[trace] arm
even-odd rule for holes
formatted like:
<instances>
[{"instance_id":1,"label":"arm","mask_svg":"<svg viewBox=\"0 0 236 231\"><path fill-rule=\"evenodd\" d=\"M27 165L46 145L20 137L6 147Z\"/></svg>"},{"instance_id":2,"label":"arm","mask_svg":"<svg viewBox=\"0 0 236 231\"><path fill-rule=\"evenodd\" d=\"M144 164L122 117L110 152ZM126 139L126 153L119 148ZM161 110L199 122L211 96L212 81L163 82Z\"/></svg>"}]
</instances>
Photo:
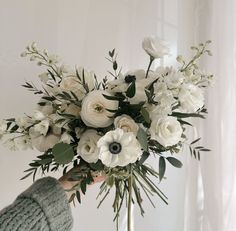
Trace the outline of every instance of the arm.
<instances>
[{"instance_id":1,"label":"arm","mask_svg":"<svg viewBox=\"0 0 236 231\"><path fill-rule=\"evenodd\" d=\"M47 177L38 180L24 192L18 196L14 203L4 209L0 213L0 231L28 230L32 230L55 231L66 231L71 230L73 221L70 206L69 206L67 197L63 188L59 182L55 179L51 177Z\"/></svg>"}]
</instances>

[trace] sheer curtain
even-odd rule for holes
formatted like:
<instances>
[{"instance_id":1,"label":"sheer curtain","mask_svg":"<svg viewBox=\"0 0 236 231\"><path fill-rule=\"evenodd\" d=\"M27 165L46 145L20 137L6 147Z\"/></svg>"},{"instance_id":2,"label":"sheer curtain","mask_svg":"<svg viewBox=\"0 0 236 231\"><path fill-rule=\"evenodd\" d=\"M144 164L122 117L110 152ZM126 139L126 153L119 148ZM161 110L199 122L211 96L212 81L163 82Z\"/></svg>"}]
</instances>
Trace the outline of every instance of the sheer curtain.
<instances>
[{"instance_id":1,"label":"sheer curtain","mask_svg":"<svg viewBox=\"0 0 236 231\"><path fill-rule=\"evenodd\" d=\"M186 206L185 230L202 231L232 231L236 230L236 223L235 219L236 209L236 144L235 140L236 128L236 122L235 118L236 108L236 9L236 0L199 0L195 2L195 34L194 38L195 42L204 41L210 38L213 42L212 47L213 57L205 59L201 64L207 71L211 70L215 75L215 83L208 93L207 102L209 113L207 120L200 124L201 130L200 134L203 138L204 144L209 146L213 152L202 155L202 159L199 168L190 169L189 172L194 179L198 175L198 181L187 182L186 200L189 202ZM199 188L193 192L190 188Z\"/></svg>"}]
</instances>

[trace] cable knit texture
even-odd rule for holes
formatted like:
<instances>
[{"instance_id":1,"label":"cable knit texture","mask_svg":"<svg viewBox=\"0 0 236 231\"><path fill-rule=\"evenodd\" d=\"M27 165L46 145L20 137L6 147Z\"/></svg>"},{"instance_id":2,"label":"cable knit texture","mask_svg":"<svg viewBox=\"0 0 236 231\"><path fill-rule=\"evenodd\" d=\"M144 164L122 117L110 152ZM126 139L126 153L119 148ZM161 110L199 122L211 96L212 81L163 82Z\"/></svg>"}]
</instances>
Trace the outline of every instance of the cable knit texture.
<instances>
[{"instance_id":1,"label":"cable knit texture","mask_svg":"<svg viewBox=\"0 0 236 231\"><path fill-rule=\"evenodd\" d=\"M68 231L72 229L72 225L73 221L70 207L65 193L59 182L55 179L51 177L47 177L38 180L30 187L24 192L18 196L14 203L3 209L0 213L0 231L64 231Z\"/></svg>"}]
</instances>

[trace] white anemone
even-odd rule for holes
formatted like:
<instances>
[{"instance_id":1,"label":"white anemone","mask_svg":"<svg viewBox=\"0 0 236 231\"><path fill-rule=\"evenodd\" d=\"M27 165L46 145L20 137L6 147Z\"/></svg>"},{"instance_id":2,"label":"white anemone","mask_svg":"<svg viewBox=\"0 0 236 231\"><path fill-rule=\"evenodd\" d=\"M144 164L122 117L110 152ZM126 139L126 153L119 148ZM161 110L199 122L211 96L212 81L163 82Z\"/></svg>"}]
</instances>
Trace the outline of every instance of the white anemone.
<instances>
[{"instance_id":1,"label":"white anemone","mask_svg":"<svg viewBox=\"0 0 236 231\"><path fill-rule=\"evenodd\" d=\"M129 132L125 132L121 129L118 128L114 130L107 132L104 136L100 138L97 144L98 148L100 149L99 152L99 159L101 159L102 163L108 167L125 166L131 163L134 163L142 154L142 152L141 147L134 134L135 133Z\"/></svg>"}]
</instances>

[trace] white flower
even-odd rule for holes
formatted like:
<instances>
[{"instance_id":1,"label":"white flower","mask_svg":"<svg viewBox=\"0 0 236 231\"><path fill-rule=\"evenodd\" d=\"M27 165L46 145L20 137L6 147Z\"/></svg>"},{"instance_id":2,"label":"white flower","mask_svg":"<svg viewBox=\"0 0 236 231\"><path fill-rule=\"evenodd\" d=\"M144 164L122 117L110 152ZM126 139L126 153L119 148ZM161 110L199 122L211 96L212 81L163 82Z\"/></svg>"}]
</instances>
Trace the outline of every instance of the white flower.
<instances>
[{"instance_id":1,"label":"white flower","mask_svg":"<svg viewBox=\"0 0 236 231\"><path fill-rule=\"evenodd\" d=\"M72 136L66 132L64 132L61 137L60 142L70 144L72 140L73 141L74 141Z\"/></svg>"},{"instance_id":2,"label":"white flower","mask_svg":"<svg viewBox=\"0 0 236 231\"><path fill-rule=\"evenodd\" d=\"M176 144L181 140L181 136L183 131L181 126L177 119L177 118L169 116L165 117L157 117L152 121L151 126L149 130L151 135L151 139L153 139L159 142L162 146L166 147L168 146L172 146Z\"/></svg>"},{"instance_id":3,"label":"white flower","mask_svg":"<svg viewBox=\"0 0 236 231\"><path fill-rule=\"evenodd\" d=\"M14 139L11 138L11 139L5 141L3 144L5 147L12 151L16 151L17 150L16 143L15 145Z\"/></svg>"},{"instance_id":4,"label":"white flower","mask_svg":"<svg viewBox=\"0 0 236 231\"><path fill-rule=\"evenodd\" d=\"M97 145L100 150L99 151L99 159L101 159L102 163L108 167L125 166L131 163L134 163L142 154L141 146L140 145L135 136L132 132L125 132L121 129L117 128L115 130L107 132L103 137L99 139Z\"/></svg>"},{"instance_id":5,"label":"white flower","mask_svg":"<svg viewBox=\"0 0 236 231\"><path fill-rule=\"evenodd\" d=\"M192 113L196 112L196 111L204 106L204 97L202 89L192 84L183 84L180 90L179 95L179 99L181 106L181 110L185 112Z\"/></svg>"},{"instance_id":6,"label":"white flower","mask_svg":"<svg viewBox=\"0 0 236 231\"><path fill-rule=\"evenodd\" d=\"M33 123L32 119L30 117L26 116L25 117L17 118L16 120L16 124L21 128L25 129L32 125Z\"/></svg>"},{"instance_id":7,"label":"white flower","mask_svg":"<svg viewBox=\"0 0 236 231\"><path fill-rule=\"evenodd\" d=\"M54 108L53 107L52 102L46 101L42 99L38 102L40 103L44 103L46 105L40 106L42 105L38 105L38 109L37 107L38 111L40 111L42 114L43 112L43 115L47 116L52 114L54 112Z\"/></svg>"},{"instance_id":8,"label":"white flower","mask_svg":"<svg viewBox=\"0 0 236 231\"><path fill-rule=\"evenodd\" d=\"M177 71L173 69L167 74L168 75L164 78L167 85L169 89L179 88L182 83L183 83L184 77L182 73Z\"/></svg>"},{"instance_id":9,"label":"white flower","mask_svg":"<svg viewBox=\"0 0 236 231\"><path fill-rule=\"evenodd\" d=\"M86 162L91 163L95 163L99 160L98 159L99 150L97 146L97 141L102 137L98 135L96 130L95 130L90 129L86 131L81 135L79 143L78 142L77 152Z\"/></svg>"},{"instance_id":10,"label":"white flower","mask_svg":"<svg viewBox=\"0 0 236 231\"><path fill-rule=\"evenodd\" d=\"M41 111L37 110L35 110L32 117L34 120L40 120L40 121L46 118L46 117Z\"/></svg>"},{"instance_id":11,"label":"white flower","mask_svg":"<svg viewBox=\"0 0 236 231\"><path fill-rule=\"evenodd\" d=\"M23 150L32 149L32 146L30 138L28 135L23 135L25 136L21 136L14 138L15 148L18 150Z\"/></svg>"},{"instance_id":12,"label":"white flower","mask_svg":"<svg viewBox=\"0 0 236 231\"><path fill-rule=\"evenodd\" d=\"M56 128L56 127L51 129L52 131L48 134L45 136L41 135L39 132L35 131L34 127L31 127L29 131L29 136L30 134L32 146L34 147L41 152L44 152L51 148L60 141L61 137L60 133L60 129Z\"/></svg>"},{"instance_id":13,"label":"white flower","mask_svg":"<svg viewBox=\"0 0 236 231\"><path fill-rule=\"evenodd\" d=\"M34 124L34 128L35 132L37 132L44 136L46 136L47 133L49 129L50 121L47 119L44 120L39 123L35 125Z\"/></svg>"},{"instance_id":14,"label":"white flower","mask_svg":"<svg viewBox=\"0 0 236 231\"><path fill-rule=\"evenodd\" d=\"M162 58L166 55L168 55L170 50L169 49L167 46L166 42L157 38L149 37L145 37L142 43L142 46L144 50L145 50L147 54L151 56L153 58Z\"/></svg>"},{"instance_id":15,"label":"white flower","mask_svg":"<svg viewBox=\"0 0 236 231\"><path fill-rule=\"evenodd\" d=\"M39 75L39 79L42 81L40 82L47 83L49 79L49 76L47 72L45 72Z\"/></svg>"},{"instance_id":16,"label":"white flower","mask_svg":"<svg viewBox=\"0 0 236 231\"><path fill-rule=\"evenodd\" d=\"M114 121L115 128L119 128L123 130L125 132L133 132L136 136L139 128L139 127L131 117L127 115L123 114L123 115L116 117Z\"/></svg>"},{"instance_id":17,"label":"white flower","mask_svg":"<svg viewBox=\"0 0 236 231\"><path fill-rule=\"evenodd\" d=\"M163 104L158 105L148 104L147 107L147 109L149 113L149 115L152 120L156 118L157 117L170 115L172 113L172 109L171 105Z\"/></svg>"},{"instance_id":18,"label":"white flower","mask_svg":"<svg viewBox=\"0 0 236 231\"><path fill-rule=\"evenodd\" d=\"M69 92L71 91L76 94L76 95L80 100L85 96L86 92L83 86L77 77L73 76L70 76L63 78L60 84L59 90L60 89L62 91Z\"/></svg>"},{"instance_id":19,"label":"white flower","mask_svg":"<svg viewBox=\"0 0 236 231\"><path fill-rule=\"evenodd\" d=\"M82 103L81 114L81 118L83 121L87 126L96 128L101 127L106 127L112 124L113 122L113 118L111 118L114 114L114 113L107 110L107 109L112 110L117 110L118 108L118 101L106 99L103 95L110 95L109 93L105 91L96 90L91 92L83 99Z\"/></svg>"},{"instance_id":20,"label":"white flower","mask_svg":"<svg viewBox=\"0 0 236 231\"><path fill-rule=\"evenodd\" d=\"M81 108L75 105L76 104L71 104L63 103L61 106L60 111L64 113L73 115L77 117L80 115Z\"/></svg>"},{"instance_id":21,"label":"white flower","mask_svg":"<svg viewBox=\"0 0 236 231\"><path fill-rule=\"evenodd\" d=\"M2 136L6 133L7 127L7 122L4 120L0 122L0 140Z\"/></svg>"}]
</instances>

